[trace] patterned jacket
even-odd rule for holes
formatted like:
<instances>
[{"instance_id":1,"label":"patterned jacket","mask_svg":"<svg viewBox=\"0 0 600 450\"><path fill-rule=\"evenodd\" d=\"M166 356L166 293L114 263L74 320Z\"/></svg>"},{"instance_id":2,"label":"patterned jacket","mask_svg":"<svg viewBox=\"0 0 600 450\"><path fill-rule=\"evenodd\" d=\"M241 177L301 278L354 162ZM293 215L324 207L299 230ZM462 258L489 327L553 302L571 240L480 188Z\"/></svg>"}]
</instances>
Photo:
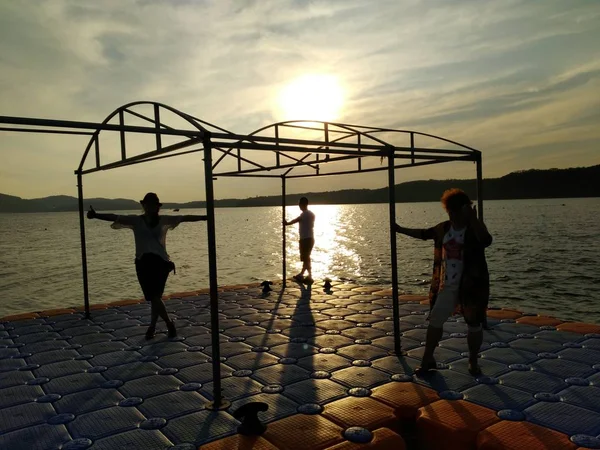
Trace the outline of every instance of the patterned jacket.
<instances>
[{"instance_id":1,"label":"patterned jacket","mask_svg":"<svg viewBox=\"0 0 600 450\"><path fill-rule=\"evenodd\" d=\"M484 249L493 243L491 236L483 242L479 241L471 228L467 227L465 234L463 252L463 271L459 287L459 293L460 307L468 322L474 323L483 321L485 317L485 311L488 305L490 288L489 274ZM431 309L434 305L438 294L443 286L443 282L445 275L443 262L444 256L443 240L451 225L450 221L445 221L433 227L421 230L421 240L434 240L434 253L433 272L429 296Z\"/></svg>"}]
</instances>

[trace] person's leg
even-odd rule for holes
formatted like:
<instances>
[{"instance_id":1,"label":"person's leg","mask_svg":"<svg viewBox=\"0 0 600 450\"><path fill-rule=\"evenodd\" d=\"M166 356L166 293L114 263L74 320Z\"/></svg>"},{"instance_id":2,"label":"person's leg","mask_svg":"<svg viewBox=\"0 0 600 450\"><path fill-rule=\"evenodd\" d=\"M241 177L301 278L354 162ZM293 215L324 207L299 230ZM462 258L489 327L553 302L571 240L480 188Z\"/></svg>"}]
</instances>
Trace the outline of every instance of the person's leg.
<instances>
[{"instance_id":1,"label":"person's leg","mask_svg":"<svg viewBox=\"0 0 600 450\"><path fill-rule=\"evenodd\" d=\"M141 259L136 259L135 264L137 278L144 295L145 300L151 303L150 324L145 334L146 339L152 339L155 334L155 328L158 317L158 313L153 303L151 302L152 298L152 273L150 273L151 268L148 263L147 259L144 254Z\"/></svg>"},{"instance_id":2,"label":"person's leg","mask_svg":"<svg viewBox=\"0 0 600 450\"><path fill-rule=\"evenodd\" d=\"M478 364L478 358L480 349L483 342L483 324L485 316L485 307L480 308L482 309L465 307L463 310L464 318L468 325L468 329L467 340L469 352L469 372L474 376L481 374L481 371Z\"/></svg>"},{"instance_id":3,"label":"person's leg","mask_svg":"<svg viewBox=\"0 0 600 450\"><path fill-rule=\"evenodd\" d=\"M305 243L304 239L300 239L299 242L299 247L300 259L302 263L302 268L301 272L294 277L296 280L301 282L303 280L304 274L307 269L306 264Z\"/></svg>"},{"instance_id":4,"label":"person's leg","mask_svg":"<svg viewBox=\"0 0 600 450\"><path fill-rule=\"evenodd\" d=\"M161 258L156 261L157 271L157 275L156 279L157 283L156 288L156 294L153 298L152 302L155 307L158 314L165 322L168 332L168 337L173 337L177 336L175 327L169 316L162 298L167 280L171 269L169 264Z\"/></svg>"},{"instance_id":5,"label":"person's leg","mask_svg":"<svg viewBox=\"0 0 600 450\"><path fill-rule=\"evenodd\" d=\"M422 359L420 371L416 372L425 372L435 368L436 362L434 356L434 351L442 337L443 333L443 325L452 314L456 306L458 291L455 289L446 288L439 292L434 306L429 315L429 325L427 330L424 353Z\"/></svg>"},{"instance_id":6,"label":"person's leg","mask_svg":"<svg viewBox=\"0 0 600 450\"><path fill-rule=\"evenodd\" d=\"M308 279L311 283L312 281L312 267L311 258L312 250L314 246L314 239L310 239L307 245L305 260L305 264L307 269L308 275Z\"/></svg>"},{"instance_id":7,"label":"person's leg","mask_svg":"<svg viewBox=\"0 0 600 450\"><path fill-rule=\"evenodd\" d=\"M481 325L477 326L469 326L467 337L468 346L469 352L469 372L474 375L482 374L478 364L478 357L481 346L483 342L483 330Z\"/></svg>"}]
</instances>

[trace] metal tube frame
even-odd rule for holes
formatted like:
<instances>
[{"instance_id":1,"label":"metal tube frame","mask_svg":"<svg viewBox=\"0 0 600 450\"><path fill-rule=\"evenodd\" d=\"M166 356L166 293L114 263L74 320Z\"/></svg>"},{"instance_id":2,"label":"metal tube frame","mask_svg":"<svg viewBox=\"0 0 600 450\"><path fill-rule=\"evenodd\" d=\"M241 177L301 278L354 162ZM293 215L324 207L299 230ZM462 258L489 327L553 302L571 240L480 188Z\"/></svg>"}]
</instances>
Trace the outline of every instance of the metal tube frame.
<instances>
[{"instance_id":1,"label":"metal tube frame","mask_svg":"<svg viewBox=\"0 0 600 450\"><path fill-rule=\"evenodd\" d=\"M204 137L204 163L206 198L207 228L209 265L209 280L210 302L212 357L213 381L213 400L207 406L208 409L217 410L225 409L230 406L229 402L223 399L221 389L221 373L219 323L218 288L217 269L216 240L216 232L214 206L214 195L212 169L212 147L210 135L207 131Z\"/></svg>"},{"instance_id":2,"label":"metal tube frame","mask_svg":"<svg viewBox=\"0 0 600 450\"><path fill-rule=\"evenodd\" d=\"M398 291L397 254L397 243L395 227L396 221L396 207L395 184L394 149L389 148L388 163L389 214L391 262L392 288L393 325L394 327L394 350L397 356L402 356L400 332L400 323Z\"/></svg>"},{"instance_id":3,"label":"metal tube frame","mask_svg":"<svg viewBox=\"0 0 600 450\"><path fill-rule=\"evenodd\" d=\"M287 253L286 230L285 219L286 221L286 177L281 175L282 185L282 282L284 287L286 286L287 274L287 268L286 261Z\"/></svg>"},{"instance_id":4,"label":"metal tube frame","mask_svg":"<svg viewBox=\"0 0 600 450\"><path fill-rule=\"evenodd\" d=\"M87 257L86 248L85 225L83 198L83 181L81 172L77 172L78 203L79 211L80 232L82 263L83 288L84 292L84 312L86 320L90 318L89 290L88 279Z\"/></svg>"},{"instance_id":5,"label":"metal tube frame","mask_svg":"<svg viewBox=\"0 0 600 450\"><path fill-rule=\"evenodd\" d=\"M395 231L396 200L395 195L395 169L428 165L452 161L474 161L477 166L477 198L479 219L483 219L482 172L481 151L448 139L421 132L313 121L293 121L276 123L259 129L248 135L236 134L163 104L152 102L134 102L122 106L109 115L102 123L0 116L0 124L15 125L11 127L0 127L0 131L81 135L89 135L90 139L76 172L78 192L85 317L90 318L89 293L83 199L83 175L170 157L202 151L204 155L209 271L214 398L208 407L213 410L229 407L229 402L223 399L221 392L217 264L213 177L232 176L266 178L282 178L282 217L285 221L286 195L286 179L361 173L388 170L389 206L394 332L394 346L397 356L402 355L399 324L397 246ZM101 131L120 133L121 160L101 165L99 135ZM140 155L127 157L125 133L155 134L156 149ZM284 138L280 135L284 128L323 131L324 140ZM241 149L256 151L268 151L275 155L275 165L265 166L241 156ZM327 173L320 173L320 163L344 161L357 158L358 170L344 170ZM415 147L415 136L432 138L462 148L457 150ZM410 147L395 146L377 137L376 133L404 133L410 136ZM175 129L162 122L161 109L179 116L194 129ZM213 173L215 168L225 157L236 158L238 171ZM387 167L362 168L362 159L368 157L387 157ZM286 228L282 224L282 265L284 286L286 281ZM125 124L125 113L149 122L151 126L133 126ZM153 118L130 109L139 105L152 105ZM95 151L95 168L83 169L92 145ZM162 141L162 135L180 137L183 141L164 147ZM300 167L308 167L316 173L291 175L291 171ZM203 148L175 153L179 150L201 143ZM213 166L212 149L223 153ZM241 162L250 163L255 169L242 169ZM275 136L260 135L273 127ZM295 157L285 153L307 153L303 158ZM409 164L396 164L396 159L409 159ZM291 159L294 163L281 165L281 158ZM119 118L117 124L107 123L115 117ZM305 161L313 153L317 158ZM276 170L286 171L283 173L267 173ZM355 137L357 142L346 142ZM319 154L326 154L322 160Z\"/></svg>"}]
</instances>

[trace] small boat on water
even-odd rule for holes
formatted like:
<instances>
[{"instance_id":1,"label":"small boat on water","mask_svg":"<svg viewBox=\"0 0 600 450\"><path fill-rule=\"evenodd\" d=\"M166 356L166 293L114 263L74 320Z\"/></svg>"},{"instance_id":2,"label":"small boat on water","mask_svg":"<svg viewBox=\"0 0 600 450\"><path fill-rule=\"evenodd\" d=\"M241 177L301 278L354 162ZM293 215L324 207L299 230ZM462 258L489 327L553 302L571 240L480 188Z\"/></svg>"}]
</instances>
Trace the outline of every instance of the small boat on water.
<instances>
[{"instance_id":1,"label":"small boat on water","mask_svg":"<svg viewBox=\"0 0 600 450\"><path fill-rule=\"evenodd\" d=\"M174 212L179 212L179 208L175 208L177 209L173 209Z\"/></svg>"}]
</instances>

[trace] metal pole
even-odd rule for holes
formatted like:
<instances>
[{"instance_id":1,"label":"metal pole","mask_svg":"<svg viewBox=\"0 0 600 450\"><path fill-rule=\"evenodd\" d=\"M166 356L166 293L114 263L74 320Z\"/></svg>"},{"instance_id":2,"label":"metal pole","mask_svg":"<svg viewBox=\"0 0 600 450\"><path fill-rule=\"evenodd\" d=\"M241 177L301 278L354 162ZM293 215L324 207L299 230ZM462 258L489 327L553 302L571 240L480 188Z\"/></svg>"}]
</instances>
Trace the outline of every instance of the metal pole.
<instances>
[{"instance_id":1,"label":"metal pole","mask_svg":"<svg viewBox=\"0 0 600 450\"><path fill-rule=\"evenodd\" d=\"M481 221L483 221L483 209L482 176L482 162L481 153L479 153L476 162L476 170L477 174L476 179L477 203L478 216ZM482 325L484 329L489 329L488 326L487 314L488 304L486 304L484 317Z\"/></svg>"},{"instance_id":2,"label":"metal pole","mask_svg":"<svg viewBox=\"0 0 600 450\"><path fill-rule=\"evenodd\" d=\"M228 407L230 403L222 398L221 387L219 321L217 279L216 238L214 208L214 200L211 146L210 134L207 131L203 138L204 150L204 160L207 222L208 242L210 301L211 329L212 357L213 379L213 401L208 403L207 409L214 410L220 410Z\"/></svg>"},{"instance_id":3,"label":"metal pole","mask_svg":"<svg viewBox=\"0 0 600 450\"><path fill-rule=\"evenodd\" d=\"M482 177L482 161L481 154L479 154L476 163L476 168L477 176L476 180L477 200L478 216L481 221L483 221L483 201L482 186L483 182Z\"/></svg>"},{"instance_id":4,"label":"metal pole","mask_svg":"<svg viewBox=\"0 0 600 450\"><path fill-rule=\"evenodd\" d=\"M395 225L396 223L396 214L395 203L396 205L395 190L394 149L390 147L388 158L388 173L389 195L389 215L391 260L392 282L393 321L394 329L394 348L397 356L402 356L401 346L398 297L399 296L398 289L397 258L397 245Z\"/></svg>"},{"instance_id":5,"label":"metal pole","mask_svg":"<svg viewBox=\"0 0 600 450\"><path fill-rule=\"evenodd\" d=\"M87 263L85 231L84 214L83 196L82 175L80 171L76 172L77 176L78 197L79 209L80 230L82 265L83 286L84 292L84 304L85 318L90 319L89 298L88 275Z\"/></svg>"},{"instance_id":6,"label":"metal pole","mask_svg":"<svg viewBox=\"0 0 600 450\"><path fill-rule=\"evenodd\" d=\"M285 224L282 223L282 268L283 286L286 286L286 269L287 271L286 264L286 229ZM286 219L286 178L282 174L282 221L285 221Z\"/></svg>"}]
</instances>

